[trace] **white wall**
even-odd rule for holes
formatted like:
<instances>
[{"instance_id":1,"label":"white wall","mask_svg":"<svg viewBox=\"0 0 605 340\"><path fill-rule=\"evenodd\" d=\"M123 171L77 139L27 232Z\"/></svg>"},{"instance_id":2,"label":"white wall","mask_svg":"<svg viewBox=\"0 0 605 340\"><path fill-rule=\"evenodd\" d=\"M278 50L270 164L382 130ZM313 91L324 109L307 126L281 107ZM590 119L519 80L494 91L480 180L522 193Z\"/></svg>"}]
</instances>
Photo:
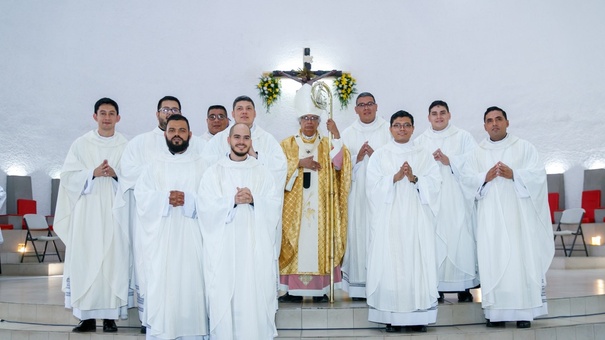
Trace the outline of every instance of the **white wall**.
<instances>
[{"instance_id":1,"label":"white wall","mask_svg":"<svg viewBox=\"0 0 605 340\"><path fill-rule=\"evenodd\" d=\"M470 131L478 139L485 137L481 117L488 106L497 105L509 112L510 132L535 143L548 165L558 161L566 174L567 206L579 206L583 168L605 165L604 107L605 71L604 62L605 2L599 0L465 1L380 0L371 2L354 0L308 1L269 0L264 2L179 0L173 1L4 0L0 2L0 185L5 185L5 174L31 174L40 212L50 212L50 176L56 176L72 140L96 126L91 116L95 100L106 95L119 102L122 119L117 128L129 138L154 128L157 99L168 94L179 97L196 134L205 131L205 109L216 102L229 107L236 96L244 93L258 99L255 86L262 71L299 69L302 65L302 49L309 46L314 57L313 69L343 69L358 79L358 90L373 92L379 104L379 114L386 118L399 109L405 109L417 117L416 135L428 127L426 116L429 103L436 98L448 101L455 124ZM284 79L285 94L268 115L257 100L258 123L281 139L297 130L291 101L298 84ZM334 115L343 130L355 117L352 109Z\"/></svg>"}]
</instances>

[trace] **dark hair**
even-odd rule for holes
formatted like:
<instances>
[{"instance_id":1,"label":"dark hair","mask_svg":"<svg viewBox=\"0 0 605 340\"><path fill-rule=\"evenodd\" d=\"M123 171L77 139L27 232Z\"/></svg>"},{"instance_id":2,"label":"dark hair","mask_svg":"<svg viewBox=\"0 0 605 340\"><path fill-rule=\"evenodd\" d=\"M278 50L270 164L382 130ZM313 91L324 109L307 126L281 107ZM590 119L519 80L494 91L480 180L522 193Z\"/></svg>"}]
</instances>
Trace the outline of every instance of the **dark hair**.
<instances>
[{"instance_id":1,"label":"dark hair","mask_svg":"<svg viewBox=\"0 0 605 340\"><path fill-rule=\"evenodd\" d=\"M429 114L431 110L431 109L436 106L444 106L449 113L449 108L447 103L444 101L440 100L436 100L432 102L429 107Z\"/></svg>"},{"instance_id":2,"label":"dark hair","mask_svg":"<svg viewBox=\"0 0 605 340\"><path fill-rule=\"evenodd\" d=\"M105 97L100 99L95 103L94 108L94 113L97 113L98 110L101 105L106 104L112 105L115 109L116 110L116 114L119 115L119 108L117 102L109 98Z\"/></svg>"},{"instance_id":3,"label":"dark hair","mask_svg":"<svg viewBox=\"0 0 605 340\"><path fill-rule=\"evenodd\" d=\"M162 106L162 102L168 100L175 101L178 103L179 109L180 111L181 109L181 104L177 97L171 96L165 96L159 100L157 106L157 110L159 111Z\"/></svg>"},{"instance_id":4,"label":"dark hair","mask_svg":"<svg viewBox=\"0 0 605 340\"><path fill-rule=\"evenodd\" d=\"M484 123L486 119L486 116L489 112L494 111L498 111L502 112L503 115L506 120L507 120L507 116L506 112L502 109L496 106L492 106L488 108L484 114Z\"/></svg>"},{"instance_id":5,"label":"dark hair","mask_svg":"<svg viewBox=\"0 0 605 340\"><path fill-rule=\"evenodd\" d=\"M170 121L184 121L187 123L187 127L189 131L190 129L190 127L188 119L184 116L183 115L173 114L167 120L167 126Z\"/></svg>"},{"instance_id":6,"label":"dark hair","mask_svg":"<svg viewBox=\"0 0 605 340\"><path fill-rule=\"evenodd\" d=\"M392 126L392 125L395 120L395 119L400 118L406 117L410 118L412 126L414 126L414 119L412 115L406 111L402 110L399 110L391 116L390 122L390 126Z\"/></svg>"},{"instance_id":7,"label":"dark hair","mask_svg":"<svg viewBox=\"0 0 605 340\"><path fill-rule=\"evenodd\" d=\"M211 110L217 109L221 109L222 110L227 114L227 111L225 107L221 105L212 105L208 108L207 112L207 116L209 114Z\"/></svg>"},{"instance_id":8,"label":"dark hair","mask_svg":"<svg viewBox=\"0 0 605 340\"><path fill-rule=\"evenodd\" d=\"M367 92L363 92L359 94L356 99L356 103L360 98L366 97L370 97L372 98L374 102L376 102L375 98L371 93Z\"/></svg>"},{"instance_id":9,"label":"dark hair","mask_svg":"<svg viewBox=\"0 0 605 340\"><path fill-rule=\"evenodd\" d=\"M235 109L236 104L241 101L245 101L249 102L253 105L254 109L255 107L254 101L249 97L244 95L241 95L236 98L233 103L233 109Z\"/></svg>"}]
</instances>

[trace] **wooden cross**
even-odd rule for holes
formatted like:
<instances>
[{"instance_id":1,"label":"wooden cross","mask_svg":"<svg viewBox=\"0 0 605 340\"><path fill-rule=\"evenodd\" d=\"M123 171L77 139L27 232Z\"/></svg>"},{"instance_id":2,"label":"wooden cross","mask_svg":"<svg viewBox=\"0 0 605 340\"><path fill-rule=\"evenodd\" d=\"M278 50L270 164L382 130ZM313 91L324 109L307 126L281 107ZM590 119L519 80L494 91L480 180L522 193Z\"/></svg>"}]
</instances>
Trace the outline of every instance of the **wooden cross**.
<instances>
[{"instance_id":1,"label":"wooden cross","mask_svg":"<svg viewBox=\"0 0 605 340\"><path fill-rule=\"evenodd\" d=\"M326 77L332 76L339 77L342 75L342 71L335 70L327 71L311 71L311 65L313 57L310 54L310 48L304 48L303 63L303 69L299 69L298 71L290 70L292 71L273 71L271 76L278 77L285 77L296 81L302 84L307 84L312 85L316 81Z\"/></svg>"}]
</instances>

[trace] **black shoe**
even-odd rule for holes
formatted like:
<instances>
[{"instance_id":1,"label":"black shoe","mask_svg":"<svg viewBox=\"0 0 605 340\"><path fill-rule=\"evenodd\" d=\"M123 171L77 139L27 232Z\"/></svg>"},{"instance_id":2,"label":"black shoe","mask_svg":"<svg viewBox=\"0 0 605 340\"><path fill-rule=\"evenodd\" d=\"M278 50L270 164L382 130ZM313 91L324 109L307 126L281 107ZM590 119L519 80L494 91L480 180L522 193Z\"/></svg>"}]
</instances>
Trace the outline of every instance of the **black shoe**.
<instances>
[{"instance_id":1,"label":"black shoe","mask_svg":"<svg viewBox=\"0 0 605 340\"><path fill-rule=\"evenodd\" d=\"M386 328L385 331L389 333L392 333L401 332L401 326L393 326L390 324L386 324Z\"/></svg>"},{"instance_id":2,"label":"black shoe","mask_svg":"<svg viewBox=\"0 0 605 340\"><path fill-rule=\"evenodd\" d=\"M505 327L505 323L504 321L496 322L492 322L488 319L487 318L486 327L495 328L503 328Z\"/></svg>"},{"instance_id":3,"label":"black shoe","mask_svg":"<svg viewBox=\"0 0 605 340\"><path fill-rule=\"evenodd\" d=\"M112 333L117 332L118 329L116 325L114 320L108 319L104 319L103 322L103 332L105 332Z\"/></svg>"},{"instance_id":4,"label":"black shoe","mask_svg":"<svg viewBox=\"0 0 605 340\"><path fill-rule=\"evenodd\" d=\"M443 303L444 301L444 293L440 292L439 291L438 303Z\"/></svg>"},{"instance_id":5,"label":"black shoe","mask_svg":"<svg viewBox=\"0 0 605 340\"><path fill-rule=\"evenodd\" d=\"M411 330L415 332L427 332L427 328L426 325L418 325L414 326L410 326L410 330Z\"/></svg>"},{"instance_id":6,"label":"black shoe","mask_svg":"<svg viewBox=\"0 0 605 340\"><path fill-rule=\"evenodd\" d=\"M531 326L531 322L529 321L517 321L517 328L530 328Z\"/></svg>"},{"instance_id":7,"label":"black shoe","mask_svg":"<svg viewBox=\"0 0 605 340\"><path fill-rule=\"evenodd\" d=\"M140 331L141 334L146 334L146 328L145 326L141 326Z\"/></svg>"},{"instance_id":8,"label":"black shoe","mask_svg":"<svg viewBox=\"0 0 605 340\"><path fill-rule=\"evenodd\" d=\"M77 333L88 332L95 332L96 330L96 320L94 319L87 319L80 321L80 322L72 331Z\"/></svg>"},{"instance_id":9,"label":"black shoe","mask_svg":"<svg viewBox=\"0 0 605 340\"><path fill-rule=\"evenodd\" d=\"M464 292L459 292L458 295L458 302L464 303L465 302L473 302L473 296L470 292L466 291Z\"/></svg>"},{"instance_id":10,"label":"black shoe","mask_svg":"<svg viewBox=\"0 0 605 340\"><path fill-rule=\"evenodd\" d=\"M286 293L286 294L279 297L278 300L280 302L300 302L304 299L303 298L302 296L293 296L288 293Z\"/></svg>"},{"instance_id":11,"label":"black shoe","mask_svg":"<svg viewBox=\"0 0 605 340\"><path fill-rule=\"evenodd\" d=\"M362 297L352 297L352 301L367 301L367 299Z\"/></svg>"},{"instance_id":12,"label":"black shoe","mask_svg":"<svg viewBox=\"0 0 605 340\"><path fill-rule=\"evenodd\" d=\"M322 296L314 296L313 298L313 302L318 303L324 302L328 302L329 300L328 296L325 294Z\"/></svg>"}]
</instances>

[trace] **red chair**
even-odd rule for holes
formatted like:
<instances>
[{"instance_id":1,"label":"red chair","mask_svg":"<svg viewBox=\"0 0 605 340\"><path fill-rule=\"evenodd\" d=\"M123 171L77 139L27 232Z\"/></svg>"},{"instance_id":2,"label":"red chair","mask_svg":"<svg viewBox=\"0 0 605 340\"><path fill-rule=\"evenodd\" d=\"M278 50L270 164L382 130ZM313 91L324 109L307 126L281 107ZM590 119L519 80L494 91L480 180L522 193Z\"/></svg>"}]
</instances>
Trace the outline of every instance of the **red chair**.
<instances>
[{"instance_id":1,"label":"red chair","mask_svg":"<svg viewBox=\"0 0 605 340\"><path fill-rule=\"evenodd\" d=\"M594 210L599 208L601 204L601 190L589 190L582 192L581 206L586 212L582 221L584 223L595 223L595 219Z\"/></svg>"},{"instance_id":2,"label":"red chair","mask_svg":"<svg viewBox=\"0 0 605 340\"><path fill-rule=\"evenodd\" d=\"M22 216L26 215L27 214L37 214L37 203L35 200L27 199L17 199L17 215ZM27 229L25 220L23 220L22 225L22 229Z\"/></svg>"},{"instance_id":3,"label":"red chair","mask_svg":"<svg viewBox=\"0 0 605 340\"><path fill-rule=\"evenodd\" d=\"M548 202L550 210L551 218L551 223L555 223L554 213L559 210L559 193L548 193Z\"/></svg>"}]
</instances>

